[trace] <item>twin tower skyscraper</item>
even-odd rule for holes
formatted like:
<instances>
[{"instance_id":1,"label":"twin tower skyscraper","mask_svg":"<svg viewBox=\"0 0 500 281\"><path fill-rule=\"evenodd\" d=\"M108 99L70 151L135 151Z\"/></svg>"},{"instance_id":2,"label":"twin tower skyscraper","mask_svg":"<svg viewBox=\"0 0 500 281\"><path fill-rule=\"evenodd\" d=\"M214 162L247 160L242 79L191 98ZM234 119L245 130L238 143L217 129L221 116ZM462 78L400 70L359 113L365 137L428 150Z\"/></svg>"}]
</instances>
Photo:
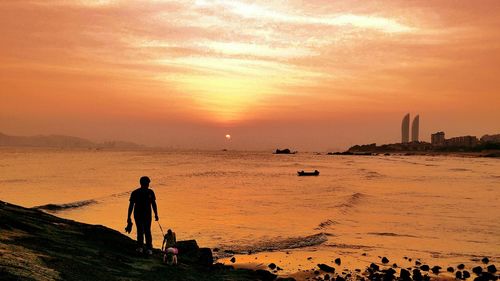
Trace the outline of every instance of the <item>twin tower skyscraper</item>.
<instances>
[{"instance_id":1,"label":"twin tower skyscraper","mask_svg":"<svg viewBox=\"0 0 500 281\"><path fill-rule=\"evenodd\" d=\"M404 116L404 117L402 121L402 143L409 143L410 139L410 115L409 113ZM419 115L416 115L414 119L413 120L411 130L411 141L414 142L418 142L419 140Z\"/></svg>"}]
</instances>

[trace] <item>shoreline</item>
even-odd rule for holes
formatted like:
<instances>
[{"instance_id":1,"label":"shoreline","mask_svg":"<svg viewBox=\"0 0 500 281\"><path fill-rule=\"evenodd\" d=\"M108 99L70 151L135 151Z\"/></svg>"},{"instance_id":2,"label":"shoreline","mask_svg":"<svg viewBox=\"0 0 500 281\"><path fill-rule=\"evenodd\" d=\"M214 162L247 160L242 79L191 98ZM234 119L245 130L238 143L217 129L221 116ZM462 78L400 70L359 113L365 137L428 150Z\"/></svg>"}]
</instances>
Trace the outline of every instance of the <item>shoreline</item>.
<instances>
[{"instance_id":1,"label":"shoreline","mask_svg":"<svg viewBox=\"0 0 500 281\"><path fill-rule=\"evenodd\" d=\"M363 256L368 266L353 265L343 258L338 258L328 263L318 263L315 258L297 257L304 260L303 268L294 273L284 273L280 267L293 260L293 250L264 252L253 254L236 254L214 261L211 249L198 247L195 240L179 241L180 254L178 267L173 267L162 264L160 251L156 248L152 257L137 256L135 252L135 241L119 232L100 225L91 225L61 218L33 208L26 208L0 201L0 280L124 280L305 280L334 280L338 281L353 280L390 281L394 280L407 281L454 280L457 275L459 280L494 281L500 278L493 261L477 260L464 266L443 268L406 257L407 262L397 264L384 257Z\"/></svg>"},{"instance_id":2,"label":"shoreline","mask_svg":"<svg viewBox=\"0 0 500 281\"><path fill-rule=\"evenodd\" d=\"M61 218L33 208L26 208L0 201L0 280L180 280L227 280L231 281L246 280L279 280L277 276L266 270L250 270L238 269L218 263L214 264L211 250L207 248L199 248L195 240L179 241L178 246L183 253L179 257L179 266L168 266L162 263L160 249L154 249L152 257L140 256L135 252L136 245L134 240L119 232L100 225L92 225Z\"/></svg>"}]
</instances>

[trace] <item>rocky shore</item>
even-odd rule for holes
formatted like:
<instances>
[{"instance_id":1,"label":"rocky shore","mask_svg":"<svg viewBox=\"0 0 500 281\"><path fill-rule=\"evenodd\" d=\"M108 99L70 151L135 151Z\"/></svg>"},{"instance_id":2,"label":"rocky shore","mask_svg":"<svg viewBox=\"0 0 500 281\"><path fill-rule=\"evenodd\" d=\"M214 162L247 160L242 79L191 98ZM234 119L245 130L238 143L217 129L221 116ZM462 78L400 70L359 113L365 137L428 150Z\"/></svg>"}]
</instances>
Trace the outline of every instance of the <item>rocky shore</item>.
<instances>
[{"instance_id":1,"label":"rocky shore","mask_svg":"<svg viewBox=\"0 0 500 281\"><path fill-rule=\"evenodd\" d=\"M212 251L207 248L199 248L195 240L179 241L179 249L181 253L178 266L167 266L161 262L161 254L159 250L155 250L153 256L147 257L137 255L135 251L135 241L117 231L98 225L91 225L64 219L48 214L36 209L25 208L0 201L0 280L139 280L276 280L277 276L266 270L253 270L235 269L231 266L219 264L213 264Z\"/></svg>"},{"instance_id":2,"label":"rocky shore","mask_svg":"<svg viewBox=\"0 0 500 281\"><path fill-rule=\"evenodd\" d=\"M279 263L269 263L266 270L239 269L232 266L214 262L211 248L199 248L195 240L182 241L178 242L179 254L179 266L167 266L161 262L161 252L156 249L152 256L139 256L135 251L135 241L117 231L98 225L90 225L56 217L34 208L25 208L0 201L0 280L178 280L290 280L296 280L290 277L284 278L278 276L281 269ZM413 266L399 266L384 256L364 268L348 269L343 266L340 258L331 261L331 264L319 263L313 268L303 269L293 276L298 280L410 281L451 280L497 281L500 277L494 262L487 257L480 259L473 265L459 264L445 268L436 265L426 264L421 260L404 257L406 263ZM230 262L236 262L234 256Z\"/></svg>"}]
</instances>

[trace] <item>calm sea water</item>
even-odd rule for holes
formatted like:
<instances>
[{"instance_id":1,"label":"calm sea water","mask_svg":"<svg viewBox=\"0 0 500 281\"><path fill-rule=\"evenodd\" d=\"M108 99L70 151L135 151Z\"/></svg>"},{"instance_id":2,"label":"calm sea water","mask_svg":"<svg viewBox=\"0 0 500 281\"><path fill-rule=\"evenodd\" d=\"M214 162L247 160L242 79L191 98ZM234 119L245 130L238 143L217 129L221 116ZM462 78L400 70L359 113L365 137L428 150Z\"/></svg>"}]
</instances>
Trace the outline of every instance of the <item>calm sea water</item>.
<instances>
[{"instance_id":1,"label":"calm sea water","mask_svg":"<svg viewBox=\"0 0 500 281\"><path fill-rule=\"evenodd\" d=\"M138 187L139 176L148 175L152 180L151 187L156 193L161 225L164 229L171 228L177 232L178 239L196 239L200 245L236 251L239 264L279 262L287 273L310 267L319 262L330 262L335 257L343 257L344 265L358 267L383 255L400 264L409 263L402 256L417 258L444 266L457 262L467 262L486 255L498 260L500 256L500 165L499 159L419 156L385 156L363 157L317 155L313 154L275 155L265 152L202 152L58 150L28 149L0 149L0 200L29 207L48 204L65 204L94 199L93 204L57 211L56 215L93 224L101 224L123 232L130 191ZM296 177L296 170L320 170L321 175L317 177ZM161 246L161 235L159 226L153 224L154 246Z\"/></svg>"}]
</instances>

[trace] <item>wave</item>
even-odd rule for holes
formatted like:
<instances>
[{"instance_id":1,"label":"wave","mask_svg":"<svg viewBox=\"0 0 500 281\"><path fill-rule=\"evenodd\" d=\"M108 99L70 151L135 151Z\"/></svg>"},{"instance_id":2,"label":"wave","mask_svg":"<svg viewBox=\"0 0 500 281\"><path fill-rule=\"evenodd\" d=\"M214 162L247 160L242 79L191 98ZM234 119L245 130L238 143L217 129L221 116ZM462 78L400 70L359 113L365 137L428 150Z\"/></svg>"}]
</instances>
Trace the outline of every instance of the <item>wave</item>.
<instances>
[{"instance_id":1,"label":"wave","mask_svg":"<svg viewBox=\"0 0 500 281\"><path fill-rule=\"evenodd\" d=\"M363 176L367 179L381 178L386 176L378 172L370 170L363 168L362 168L358 170L360 171L365 175Z\"/></svg>"},{"instance_id":2,"label":"wave","mask_svg":"<svg viewBox=\"0 0 500 281\"><path fill-rule=\"evenodd\" d=\"M318 225L319 226L314 229L316 230L321 230L329 227L329 226L338 224L338 222L330 219L329 219L327 220L326 220L322 222Z\"/></svg>"},{"instance_id":3,"label":"wave","mask_svg":"<svg viewBox=\"0 0 500 281\"><path fill-rule=\"evenodd\" d=\"M79 208L93 204L97 204L97 201L92 199L93 200L85 200L62 204L48 204L34 207L34 209L44 210L53 211L59 211L69 209L74 209Z\"/></svg>"},{"instance_id":4,"label":"wave","mask_svg":"<svg viewBox=\"0 0 500 281\"><path fill-rule=\"evenodd\" d=\"M322 244L328 241L328 233L318 233L313 235L301 237L295 237L279 240L280 239L273 240L269 240L261 243L257 243L253 245L241 246L223 246L219 247L217 254L219 258L230 256L236 254L248 254L262 252L267 252L283 250L302 248L314 246Z\"/></svg>"},{"instance_id":5,"label":"wave","mask_svg":"<svg viewBox=\"0 0 500 281\"><path fill-rule=\"evenodd\" d=\"M400 234L388 232L370 232L367 234L381 236L399 237L407 237L418 238L417 236L405 234Z\"/></svg>"},{"instance_id":6,"label":"wave","mask_svg":"<svg viewBox=\"0 0 500 281\"><path fill-rule=\"evenodd\" d=\"M346 213L358 204L360 203L360 202L366 195L362 193L356 192L351 195L343 202L335 206L338 208L340 208L340 212L345 213Z\"/></svg>"}]
</instances>

